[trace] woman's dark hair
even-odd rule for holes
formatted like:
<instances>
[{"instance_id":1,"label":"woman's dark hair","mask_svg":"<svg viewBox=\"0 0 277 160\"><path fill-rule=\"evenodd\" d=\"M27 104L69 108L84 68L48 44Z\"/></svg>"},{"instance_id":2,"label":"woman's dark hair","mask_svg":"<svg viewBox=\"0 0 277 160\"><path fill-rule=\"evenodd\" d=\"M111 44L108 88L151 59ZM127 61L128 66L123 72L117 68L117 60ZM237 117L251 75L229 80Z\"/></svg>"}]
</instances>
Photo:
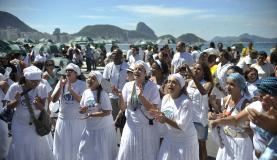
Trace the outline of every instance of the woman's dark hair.
<instances>
[{"instance_id":1,"label":"woman's dark hair","mask_svg":"<svg viewBox=\"0 0 277 160\"><path fill-rule=\"evenodd\" d=\"M253 71L256 72L257 76L258 74L258 73L257 69L253 68L254 67L251 67L247 68L244 74L244 76L247 82L248 79L247 75L251 72ZM257 77L256 81L258 79L258 75Z\"/></svg>"},{"instance_id":2,"label":"woman's dark hair","mask_svg":"<svg viewBox=\"0 0 277 160\"><path fill-rule=\"evenodd\" d=\"M20 77L18 84L19 83L21 85L25 84L26 82L26 80L24 76Z\"/></svg>"},{"instance_id":3,"label":"woman's dark hair","mask_svg":"<svg viewBox=\"0 0 277 160\"><path fill-rule=\"evenodd\" d=\"M102 90L103 90L101 85L99 83L99 85L96 90L97 90L97 94L96 101L98 103L100 103L101 95Z\"/></svg>"},{"instance_id":4,"label":"woman's dark hair","mask_svg":"<svg viewBox=\"0 0 277 160\"><path fill-rule=\"evenodd\" d=\"M159 62L161 62L161 66L159 65L157 61L152 62L155 63L161 70L164 75L168 74L168 68L167 64L162 61Z\"/></svg>"},{"instance_id":5,"label":"woman's dark hair","mask_svg":"<svg viewBox=\"0 0 277 160\"><path fill-rule=\"evenodd\" d=\"M275 49L275 51L271 53L270 58L271 65L272 63L275 67L277 64L277 52Z\"/></svg>"},{"instance_id":6,"label":"woman's dark hair","mask_svg":"<svg viewBox=\"0 0 277 160\"><path fill-rule=\"evenodd\" d=\"M198 62L199 63L205 62L204 58L207 56L209 56L207 52L202 52L199 57Z\"/></svg>"},{"instance_id":7,"label":"woman's dark hair","mask_svg":"<svg viewBox=\"0 0 277 160\"><path fill-rule=\"evenodd\" d=\"M256 54L264 57L267 57L267 53L264 51L260 51Z\"/></svg>"},{"instance_id":8,"label":"woman's dark hair","mask_svg":"<svg viewBox=\"0 0 277 160\"><path fill-rule=\"evenodd\" d=\"M224 57L224 59L227 59L225 60L230 61L232 59L230 54L225 50L223 50L221 51L222 55L221 53L222 57Z\"/></svg>"},{"instance_id":9,"label":"woman's dark hair","mask_svg":"<svg viewBox=\"0 0 277 160\"><path fill-rule=\"evenodd\" d=\"M243 69L240 68L240 67L233 65L234 66L230 66L227 68L227 72L229 70L233 70L235 72L241 74L239 75L243 75Z\"/></svg>"},{"instance_id":10,"label":"woman's dark hair","mask_svg":"<svg viewBox=\"0 0 277 160\"><path fill-rule=\"evenodd\" d=\"M203 62L201 62L197 64L201 64L200 65L203 71L203 76L205 81L213 83L211 82L213 82L213 78L209 67L207 64L208 63Z\"/></svg>"}]
</instances>

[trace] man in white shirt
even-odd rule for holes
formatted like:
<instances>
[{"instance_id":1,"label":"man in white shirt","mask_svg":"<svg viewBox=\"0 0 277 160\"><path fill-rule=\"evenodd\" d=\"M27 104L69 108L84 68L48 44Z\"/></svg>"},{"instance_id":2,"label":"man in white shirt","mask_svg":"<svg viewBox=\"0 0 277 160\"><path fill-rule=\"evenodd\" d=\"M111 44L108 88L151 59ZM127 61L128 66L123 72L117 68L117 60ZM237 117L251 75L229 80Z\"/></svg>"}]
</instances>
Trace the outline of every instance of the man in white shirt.
<instances>
[{"instance_id":1,"label":"man in white shirt","mask_svg":"<svg viewBox=\"0 0 277 160\"><path fill-rule=\"evenodd\" d=\"M192 47L192 50L191 55L192 55L195 62L197 62L201 54L201 53L198 48L199 47L195 45L195 46Z\"/></svg>"},{"instance_id":2,"label":"man in white shirt","mask_svg":"<svg viewBox=\"0 0 277 160\"><path fill-rule=\"evenodd\" d=\"M133 46L131 50L132 50L131 54L132 53L129 57L129 61L128 59L129 62L129 65L134 65L135 62L139 60L143 60L143 55L140 54L139 49L138 47L134 46Z\"/></svg>"},{"instance_id":3,"label":"man in white shirt","mask_svg":"<svg viewBox=\"0 0 277 160\"><path fill-rule=\"evenodd\" d=\"M111 85L119 89L120 90L122 90L126 82L127 70L125 69L129 68L129 65L124 61L122 61L123 52L119 49L118 48L114 50L113 49L111 56L112 62L108 63L105 67L103 73L103 78L108 80L109 82L110 80ZM113 93L109 93L109 97L112 105L112 111L113 119L115 119L119 111L118 102L118 96L114 95Z\"/></svg>"},{"instance_id":4,"label":"man in white shirt","mask_svg":"<svg viewBox=\"0 0 277 160\"><path fill-rule=\"evenodd\" d=\"M192 66L195 62L191 54L190 54L186 52L185 51L186 47L185 49L185 43L183 42L178 42L176 46L177 53L174 54L171 65L171 73L175 73L177 68L182 66L182 65L186 64L190 66Z\"/></svg>"}]
</instances>

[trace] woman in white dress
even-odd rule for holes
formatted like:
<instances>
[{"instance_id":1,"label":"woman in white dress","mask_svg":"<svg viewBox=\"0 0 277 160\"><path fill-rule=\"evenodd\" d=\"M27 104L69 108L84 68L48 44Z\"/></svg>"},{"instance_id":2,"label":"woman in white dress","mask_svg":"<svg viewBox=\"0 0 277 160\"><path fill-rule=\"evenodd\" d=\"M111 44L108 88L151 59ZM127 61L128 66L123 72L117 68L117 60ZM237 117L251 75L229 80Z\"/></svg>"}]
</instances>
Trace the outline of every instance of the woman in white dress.
<instances>
[{"instance_id":1,"label":"woman in white dress","mask_svg":"<svg viewBox=\"0 0 277 160\"><path fill-rule=\"evenodd\" d=\"M245 129L250 127L246 123L242 123L238 125L227 125L223 126L223 130L227 140L230 147L225 147L219 148L216 159L219 160L251 160L252 156L253 146L250 137ZM227 77L226 82L227 85L226 88L229 95L223 99L223 106L220 108L224 108L223 115L219 115L219 119L223 117L228 117L238 115L246 106L249 102L249 95L247 87L245 81L244 77L238 73L232 73Z\"/></svg>"},{"instance_id":2,"label":"woman in white dress","mask_svg":"<svg viewBox=\"0 0 277 160\"><path fill-rule=\"evenodd\" d=\"M42 71L33 65L23 70L24 75L18 83L14 83L9 89L5 97L8 102L8 107L12 108L16 108L13 118L12 123L12 141L10 147L9 153L7 159L12 160L39 160L49 160L53 159L53 155L50 147L47 142L47 136L41 136L37 134L34 124L30 121L31 117L23 95L20 95L24 92L29 96L30 102L34 111L35 116L38 117L41 110L46 109L44 104L47 96L47 91L46 86L42 83L40 83L41 79ZM29 92L25 92L27 89Z\"/></svg>"},{"instance_id":3,"label":"woman in white dress","mask_svg":"<svg viewBox=\"0 0 277 160\"><path fill-rule=\"evenodd\" d=\"M151 114L155 117L155 120L166 125L167 129L166 133L159 152L158 160L171 160L175 159L182 160L199 160L199 150L197 137L197 133L192 121L193 113L192 103L190 99L184 94L182 90L185 84L184 78L178 73L177 74L173 74L169 76L167 84L168 90L168 94L163 97L161 107L161 111L155 110L150 110Z\"/></svg>"},{"instance_id":4,"label":"woman in white dress","mask_svg":"<svg viewBox=\"0 0 277 160\"><path fill-rule=\"evenodd\" d=\"M81 73L80 68L76 65L71 63L66 66L66 75L65 79L62 77L56 86L53 92L52 97L52 102L60 101L60 105L58 119L56 123L56 127L54 137L53 152L56 160L76 160L82 133L84 129L85 125L85 121L81 120L80 117L83 116L79 113L81 96L86 88L85 82L77 79L77 78Z\"/></svg>"},{"instance_id":5,"label":"woman in white dress","mask_svg":"<svg viewBox=\"0 0 277 160\"><path fill-rule=\"evenodd\" d=\"M200 152L199 159L202 160L206 160L207 158L206 142L208 137L208 119L209 101L208 103L209 98L209 94L211 91L213 87L213 81L211 73L209 68L208 65L203 62L199 62L201 63L196 63L193 67L193 74L192 72L188 66L186 66L187 70L189 74L192 78L193 79L189 81L187 88L187 92L192 102L193 112L193 122L196 129L198 138L199 146L199 154Z\"/></svg>"},{"instance_id":6,"label":"woman in white dress","mask_svg":"<svg viewBox=\"0 0 277 160\"><path fill-rule=\"evenodd\" d=\"M101 86L101 82L103 78L101 73L98 71L91 71L88 76L87 83L88 89L85 90L82 96L80 103L81 108L79 112L87 114L86 118L86 126L84 131L83 131L79 148L78 157L79 160L87 160L91 159L102 160L115 160L117 156L118 147L117 146L117 141L116 132L114 128L113 118L111 114L112 108L109 98L108 94L103 90Z\"/></svg>"},{"instance_id":7,"label":"woman in white dress","mask_svg":"<svg viewBox=\"0 0 277 160\"><path fill-rule=\"evenodd\" d=\"M115 88L114 87L114 91L119 97L119 105L121 110L123 111L126 109L125 113L126 117L126 123L123 130L118 156L118 160L142 160L156 160L157 158L159 146L159 138L158 126L148 112L151 109L157 109L160 102L160 98L159 91L156 85L152 82L146 79L147 75L150 73L150 69L146 63L140 60L135 63L134 70L134 75L135 81L127 82L123 88L122 92Z\"/></svg>"},{"instance_id":8,"label":"woman in white dress","mask_svg":"<svg viewBox=\"0 0 277 160\"><path fill-rule=\"evenodd\" d=\"M258 95L257 82L259 82L258 72L255 68L251 67L247 69L246 69L245 73L244 73L247 85L251 98L253 98Z\"/></svg>"},{"instance_id":9,"label":"woman in white dress","mask_svg":"<svg viewBox=\"0 0 277 160\"><path fill-rule=\"evenodd\" d=\"M0 143L1 141L0 150L0 158L1 160L5 158L7 158L6 157L8 153L9 145L8 128L8 123L0 119ZM3 107L4 103L5 105L5 99L4 101L5 95L9 87L9 85L6 81L2 80L0 80L0 111L2 111Z\"/></svg>"},{"instance_id":10,"label":"woman in white dress","mask_svg":"<svg viewBox=\"0 0 277 160\"><path fill-rule=\"evenodd\" d=\"M275 130L275 135L269 131L277 127L271 126L272 122L265 123L268 118L276 121L277 109L276 105L272 105L271 101L277 101L277 78L273 77L268 77L261 80L258 84L259 100L251 103L242 111L238 115L230 116L226 118L223 118L215 120L210 123L213 128L219 125L228 125L237 126L246 121L251 120L250 125L251 128L254 133L253 140L254 151L253 152L253 157L251 153L251 155L248 159L258 160L260 156L266 149L270 145L270 141L277 135ZM258 118L259 116L266 116L267 118ZM257 118L253 118L253 116L256 117L257 115ZM247 159L245 158L239 158L242 159Z\"/></svg>"}]
</instances>

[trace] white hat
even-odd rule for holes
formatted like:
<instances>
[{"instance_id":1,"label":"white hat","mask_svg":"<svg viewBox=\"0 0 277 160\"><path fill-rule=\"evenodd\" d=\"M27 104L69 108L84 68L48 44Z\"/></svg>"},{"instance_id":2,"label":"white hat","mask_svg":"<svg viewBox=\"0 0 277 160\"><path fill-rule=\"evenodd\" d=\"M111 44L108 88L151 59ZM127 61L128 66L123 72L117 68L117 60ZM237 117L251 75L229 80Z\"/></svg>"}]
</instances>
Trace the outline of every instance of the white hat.
<instances>
[{"instance_id":1,"label":"white hat","mask_svg":"<svg viewBox=\"0 0 277 160\"><path fill-rule=\"evenodd\" d=\"M89 76L95 76L99 84L101 84L103 78L102 74L98 71L91 71L89 74Z\"/></svg>"},{"instance_id":2,"label":"white hat","mask_svg":"<svg viewBox=\"0 0 277 160\"><path fill-rule=\"evenodd\" d=\"M172 74L168 77L172 77L176 79L177 79L177 80L179 83L182 89L185 85L185 79L181 74L177 73L173 74Z\"/></svg>"},{"instance_id":3,"label":"white hat","mask_svg":"<svg viewBox=\"0 0 277 160\"><path fill-rule=\"evenodd\" d=\"M146 75L148 76L149 75L151 70L150 69L148 65L143 61L141 60L139 60L135 62L135 65L142 65L146 71Z\"/></svg>"},{"instance_id":4,"label":"white hat","mask_svg":"<svg viewBox=\"0 0 277 160\"><path fill-rule=\"evenodd\" d=\"M29 67L28 67L23 70L24 76L27 80L41 80L42 71L38 68L35 66L31 66Z\"/></svg>"},{"instance_id":5,"label":"white hat","mask_svg":"<svg viewBox=\"0 0 277 160\"><path fill-rule=\"evenodd\" d=\"M70 70L70 69L74 70L77 74L78 76L81 75L81 71L78 65L71 63L70 63L66 66L66 70Z\"/></svg>"}]
</instances>

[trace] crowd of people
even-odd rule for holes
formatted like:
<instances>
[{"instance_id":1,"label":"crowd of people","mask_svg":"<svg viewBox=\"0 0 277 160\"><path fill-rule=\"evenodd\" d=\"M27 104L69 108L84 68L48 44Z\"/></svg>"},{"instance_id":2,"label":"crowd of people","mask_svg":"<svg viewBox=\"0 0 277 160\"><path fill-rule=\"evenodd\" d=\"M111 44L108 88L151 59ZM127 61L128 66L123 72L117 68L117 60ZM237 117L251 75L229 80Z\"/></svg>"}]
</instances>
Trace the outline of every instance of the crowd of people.
<instances>
[{"instance_id":1,"label":"crowd of people","mask_svg":"<svg viewBox=\"0 0 277 160\"><path fill-rule=\"evenodd\" d=\"M106 160L204 160L208 158L206 145L210 128L213 139L219 146L216 159L221 160L262 160L277 159L277 138L277 52L276 47L269 56L266 52L255 50L252 42L241 52L234 47L224 47L222 43L216 44L212 41L209 47L201 52L197 46L188 46L183 42L177 42L175 51L166 45L160 48L156 45L149 45L142 49L134 45L130 45L130 50L124 52L116 45L112 46L109 53L105 54L105 66L102 73L97 71L96 60L93 54L93 49L87 44L83 53L79 47L69 49L65 54L70 63L56 73L54 60L41 53L32 58L33 51L24 57L18 54L14 54L6 59L0 59L0 106L1 110L0 131L0 160L86 160L91 159ZM34 121L31 117L31 110L38 120L45 110L51 118L52 130L45 135L39 135ZM80 71L85 58L87 70L85 75ZM10 112L14 113L9 115L11 120L4 119ZM121 136L120 141L117 134ZM55 110L53 106L58 106Z\"/></svg>"}]
</instances>

